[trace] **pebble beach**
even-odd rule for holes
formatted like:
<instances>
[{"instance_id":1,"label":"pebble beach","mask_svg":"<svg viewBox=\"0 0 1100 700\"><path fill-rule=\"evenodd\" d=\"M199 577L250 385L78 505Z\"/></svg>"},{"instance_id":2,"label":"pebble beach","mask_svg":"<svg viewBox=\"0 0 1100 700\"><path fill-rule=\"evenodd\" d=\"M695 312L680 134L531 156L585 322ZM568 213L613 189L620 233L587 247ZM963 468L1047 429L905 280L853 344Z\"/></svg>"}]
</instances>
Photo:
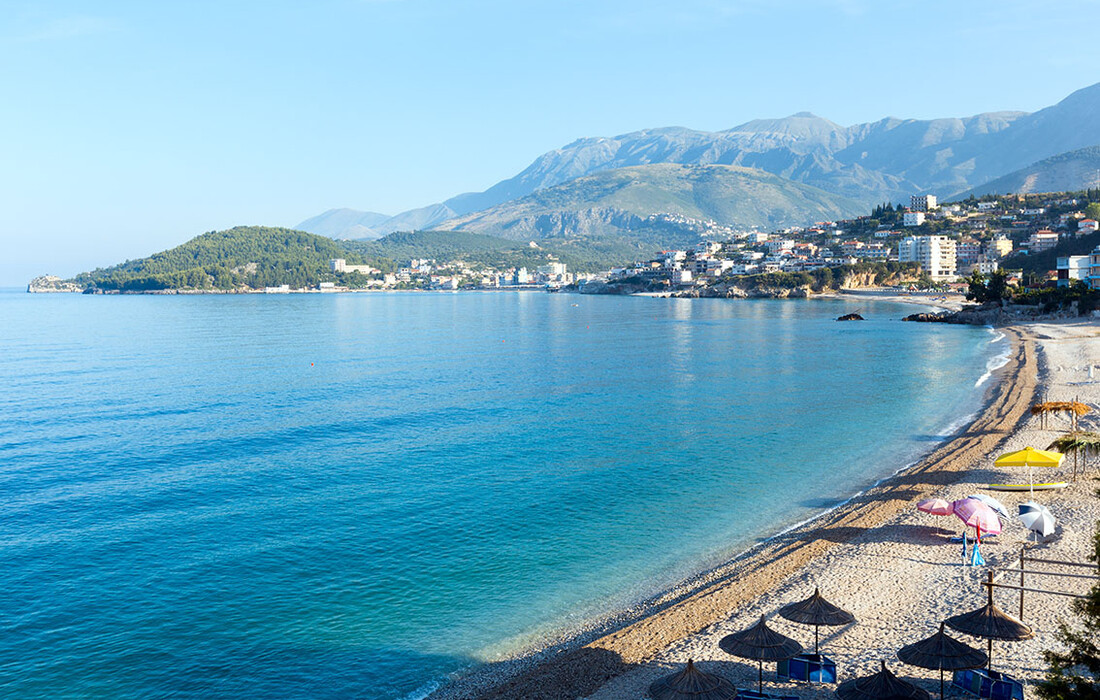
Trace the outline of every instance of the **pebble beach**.
<instances>
[{"instance_id":1,"label":"pebble beach","mask_svg":"<svg viewBox=\"0 0 1100 700\"><path fill-rule=\"evenodd\" d=\"M1019 585L1019 574L998 570L1017 566L1022 548L1031 557L1086 563L1100 509L1098 464L1092 458L1073 480L1071 456L1058 469L1038 472L1035 481L1071 481L1067 489L1035 493L1035 500L1049 507L1059 523L1055 533L1039 543L1012 517L1000 535L983 541L984 567L963 566L960 546L948 541L963 530L958 518L918 513L914 504L925 498L959 499L978 492L996 496L1013 514L1029 493L987 491L989 483L1027 483L1026 470L994 468L996 456L1028 446L1043 449L1071 427L1068 416L1049 416L1045 426L1028 410L1037 400L1076 401L1100 407L1100 371L1090 380L1089 366L1100 366L1100 325L1093 319L1021 325L1003 329L1014 345L1007 364L994 373L986 406L969 426L914 466L878 484L810 522L768 540L730 562L664 594L635 619L627 619L584 645L564 645L531 662L461 680L437 693L438 697L642 699L651 683L694 659L699 669L723 675L742 688L756 688L757 664L720 651L718 639L747 627L764 615L771 627L813 649L813 628L788 622L775 614L783 605L806 598L817 588L832 602L855 614L857 623L839 628L821 628L821 649L837 662L840 682L877 671L884 659L893 673L936 694L939 690L939 673L901 664L895 656L897 649L936 633L942 619L982 607L987 595L983 582L992 570L996 582ZM1035 630L1033 640L993 644L993 667L1030 684L1043 678L1042 650L1055 647L1058 621L1070 617L1070 597L1027 593L1023 620ZM764 691L809 698L831 696L836 686L777 682L774 664L765 664ZM1083 595L1092 583L1089 579L1031 576L1026 586ZM1019 592L995 588L995 603L1009 614L1018 615ZM1080 429L1097 430L1100 412L1082 417ZM957 639L984 650L985 641L948 631ZM1043 570L1081 573L1089 570L1046 565Z\"/></svg>"}]
</instances>

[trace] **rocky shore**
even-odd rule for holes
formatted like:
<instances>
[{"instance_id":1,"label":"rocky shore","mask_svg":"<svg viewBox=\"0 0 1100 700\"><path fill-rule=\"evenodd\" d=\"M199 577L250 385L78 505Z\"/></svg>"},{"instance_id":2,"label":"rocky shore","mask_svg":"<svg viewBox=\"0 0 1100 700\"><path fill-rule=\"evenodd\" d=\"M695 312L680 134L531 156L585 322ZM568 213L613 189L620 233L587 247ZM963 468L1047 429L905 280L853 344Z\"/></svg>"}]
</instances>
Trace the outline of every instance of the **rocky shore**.
<instances>
[{"instance_id":1,"label":"rocky shore","mask_svg":"<svg viewBox=\"0 0 1100 700\"><path fill-rule=\"evenodd\" d=\"M902 320L913 322L927 322L991 326L1003 326L1027 322L1069 320L1078 318L1076 306L1064 311L1046 312L1039 306L992 303L965 306L957 310L918 313L907 316Z\"/></svg>"}]
</instances>

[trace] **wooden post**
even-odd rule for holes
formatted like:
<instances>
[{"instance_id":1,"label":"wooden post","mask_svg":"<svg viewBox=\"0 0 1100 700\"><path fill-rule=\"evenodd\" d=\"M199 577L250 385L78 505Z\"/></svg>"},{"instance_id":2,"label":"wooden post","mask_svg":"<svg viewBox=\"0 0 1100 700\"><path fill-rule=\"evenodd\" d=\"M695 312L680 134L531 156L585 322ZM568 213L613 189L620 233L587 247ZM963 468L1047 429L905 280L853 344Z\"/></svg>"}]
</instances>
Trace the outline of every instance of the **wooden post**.
<instances>
[{"instance_id":1,"label":"wooden post","mask_svg":"<svg viewBox=\"0 0 1100 700\"><path fill-rule=\"evenodd\" d=\"M1021 545L1020 564L1020 585L1021 589L1019 593L1019 617L1022 622L1024 616L1024 597L1025 573L1024 575L1025 567L1024 561L1026 549L1024 545Z\"/></svg>"}]
</instances>

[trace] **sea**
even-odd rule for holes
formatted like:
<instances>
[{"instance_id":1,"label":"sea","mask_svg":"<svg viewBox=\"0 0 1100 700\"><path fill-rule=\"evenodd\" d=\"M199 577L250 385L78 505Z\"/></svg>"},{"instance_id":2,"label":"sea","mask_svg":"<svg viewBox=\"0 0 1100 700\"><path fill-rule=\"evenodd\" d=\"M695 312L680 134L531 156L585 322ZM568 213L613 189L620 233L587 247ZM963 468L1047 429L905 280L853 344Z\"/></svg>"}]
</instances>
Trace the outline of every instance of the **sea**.
<instances>
[{"instance_id":1,"label":"sea","mask_svg":"<svg viewBox=\"0 0 1100 700\"><path fill-rule=\"evenodd\" d=\"M1007 342L988 328L900 322L917 307L872 298L795 300L675 299L508 292L154 296L34 295L7 291L0 301L0 696L26 698L420 698L456 674L562 637L729 558L909 465L960 428L981 405L991 370L1007 358ZM837 323L836 316L858 310L868 320Z\"/></svg>"}]
</instances>

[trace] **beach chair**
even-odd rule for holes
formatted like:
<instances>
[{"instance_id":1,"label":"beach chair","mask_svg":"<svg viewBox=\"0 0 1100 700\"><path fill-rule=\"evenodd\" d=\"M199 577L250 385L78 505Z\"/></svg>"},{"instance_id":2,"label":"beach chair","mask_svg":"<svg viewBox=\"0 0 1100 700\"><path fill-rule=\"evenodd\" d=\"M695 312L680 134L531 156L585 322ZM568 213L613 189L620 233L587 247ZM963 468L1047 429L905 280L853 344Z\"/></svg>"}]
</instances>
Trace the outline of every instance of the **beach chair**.
<instances>
[{"instance_id":1,"label":"beach chair","mask_svg":"<svg viewBox=\"0 0 1100 700\"><path fill-rule=\"evenodd\" d=\"M983 669L974 669L954 672L951 685L981 698L991 700L1023 700L1023 683L1001 672Z\"/></svg>"},{"instance_id":2,"label":"beach chair","mask_svg":"<svg viewBox=\"0 0 1100 700\"><path fill-rule=\"evenodd\" d=\"M737 698L743 698L747 700L799 700L798 696L776 695L738 688L737 693Z\"/></svg>"},{"instance_id":3,"label":"beach chair","mask_svg":"<svg viewBox=\"0 0 1100 700\"><path fill-rule=\"evenodd\" d=\"M815 683L836 683L837 674L835 661L823 655L806 653L798 655L790 659L777 661L777 675L780 680L794 680Z\"/></svg>"}]
</instances>

